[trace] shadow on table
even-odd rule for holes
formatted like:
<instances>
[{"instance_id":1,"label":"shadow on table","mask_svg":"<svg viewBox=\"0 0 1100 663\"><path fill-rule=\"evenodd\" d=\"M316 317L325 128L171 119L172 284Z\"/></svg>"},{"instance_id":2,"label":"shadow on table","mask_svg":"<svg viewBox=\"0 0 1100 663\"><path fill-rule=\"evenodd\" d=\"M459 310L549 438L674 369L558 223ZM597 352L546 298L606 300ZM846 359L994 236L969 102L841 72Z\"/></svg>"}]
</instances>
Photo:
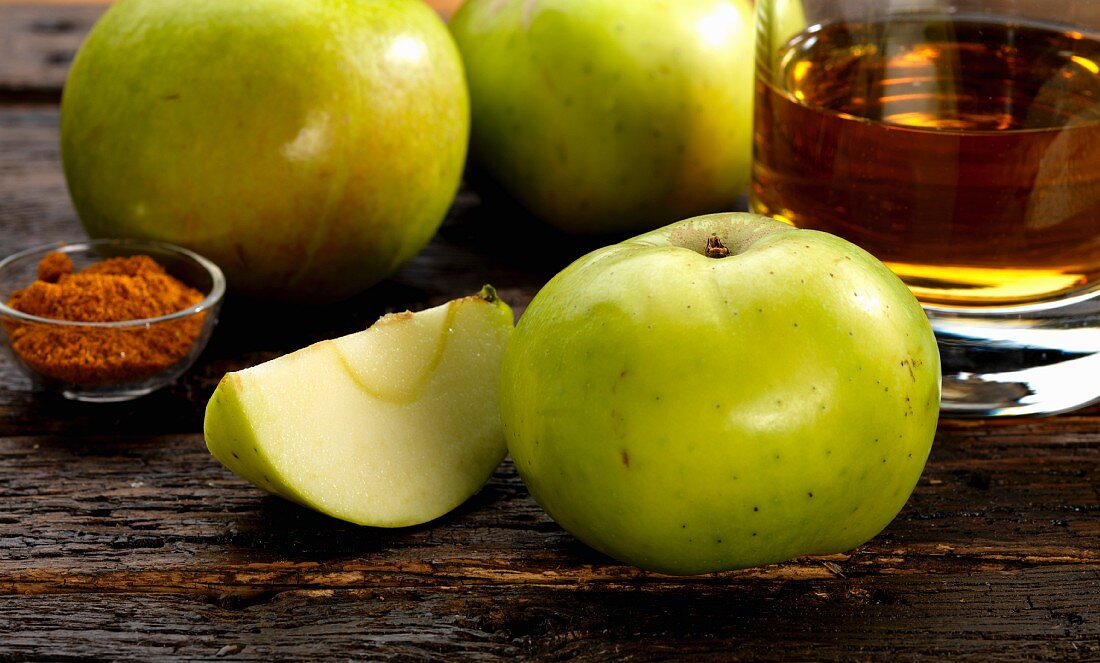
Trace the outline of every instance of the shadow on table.
<instances>
[{"instance_id":1,"label":"shadow on table","mask_svg":"<svg viewBox=\"0 0 1100 663\"><path fill-rule=\"evenodd\" d=\"M266 495L261 500L258 510L243 514L231 530L229 543L240 552L248 551L291 561L321 561L334 558L367 557L383 552L411 548L427 548L439 545L453 545L457 542L471 537L471 530L481 527L488 514L496 511L493 505L504 499L508 488L490 483L460 506L439 518L420 525L396 528L361 526L322 514L276 496Z\"/></svg>"}]
</instances>

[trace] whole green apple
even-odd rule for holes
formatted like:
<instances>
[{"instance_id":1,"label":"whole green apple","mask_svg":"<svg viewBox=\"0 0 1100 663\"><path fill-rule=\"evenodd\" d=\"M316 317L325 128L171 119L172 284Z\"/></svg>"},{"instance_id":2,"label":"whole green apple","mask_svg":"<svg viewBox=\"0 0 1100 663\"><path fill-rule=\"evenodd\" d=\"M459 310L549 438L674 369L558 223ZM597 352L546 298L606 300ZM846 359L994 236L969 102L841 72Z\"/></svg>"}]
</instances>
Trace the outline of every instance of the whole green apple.
<instances>
[{"instance_id":1,"label":"whole green apple","mask_svg":"<svg viewBox=\"0 0 1100 663\"><path fill-rule=\"evenodd\" d=\"M752 9L747 0L469 0L449 23L462 54L470 87L472 115L472 155L504 188L537 215L565 231L592 234L647 230L696 213L730 209L748 182L751 158L754 43Z\"/></svg>"},{"instance_id":2,"label":"whole green apple","mask_svg":"<svg viewBox=\"0 0 1100 663\"><path fill-rule=\"evenodd\" d=\"M249 293L314 301L343 299L386 277L427 243L441 222L459 185L469 132L468 98L460 57L442 20L420 0L120 0L104 14L78 52L65 87L61 109L62 158L71 196L86 230L94 237L135 237L179 243L212 258L224 269L233 288Z\"/></svg>"},{"instance_id":3,"label":"whole green apple","mask_svg":"<svg viewBox=\"0 0 1100 663\"><path fill-rule=\"evenodd\" d=\"M937 343L922 309L903 283L871 255L840 238L748 214L718 214L690 219L588 254L557 275L538 293L520 320L504 359L501 392L502 420L510 454L533 496L559 524L590 546L638 567L674 574L691 574L773 563L801 555L837 553L861 544L883 529L903 506L922 472L937 425L940 377Z\"/></svg>"}]
</instances>

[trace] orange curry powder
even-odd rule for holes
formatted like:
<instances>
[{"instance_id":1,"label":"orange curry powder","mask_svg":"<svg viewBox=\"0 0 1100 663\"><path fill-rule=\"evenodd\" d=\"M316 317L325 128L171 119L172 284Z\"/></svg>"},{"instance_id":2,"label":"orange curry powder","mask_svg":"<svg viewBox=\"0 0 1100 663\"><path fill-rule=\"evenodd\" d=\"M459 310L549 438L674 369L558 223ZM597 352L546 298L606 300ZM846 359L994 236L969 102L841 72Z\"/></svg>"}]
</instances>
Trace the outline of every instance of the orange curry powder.
<instances>
[{"instance_id":1,"label":"orange curry powder","mask_svg":"<svg viewBox=\"0 0 1100 663\"><path fill-rule=\"evenodd\" d=\"M138 381L155 376L185 358L190 352L201 331L205 313L159 324L124 328L68 327L13 320L4 321L13 352L28 366L43 376L62 382L89 386ZM203 301L204 295L171 276L152 258L142 255L107 259L74 273L71 260L64 253L56 252L43 257L38 266L36 281L11 296L8 307L38 317L77 322L115 322L164 316L193 306Z\"/></svg>"}]
</instances>

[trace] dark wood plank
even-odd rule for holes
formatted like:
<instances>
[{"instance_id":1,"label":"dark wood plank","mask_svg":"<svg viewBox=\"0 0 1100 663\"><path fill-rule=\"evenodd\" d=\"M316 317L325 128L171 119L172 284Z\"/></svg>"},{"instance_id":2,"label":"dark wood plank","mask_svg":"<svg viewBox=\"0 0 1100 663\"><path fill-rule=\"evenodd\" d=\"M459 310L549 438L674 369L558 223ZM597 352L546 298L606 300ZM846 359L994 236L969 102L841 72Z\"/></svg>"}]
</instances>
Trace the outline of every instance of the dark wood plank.
<instances>
[{"instance_id":1,"label":"dark wood plank","mask_svg":"<svg viewBox=\"0 0 1100 663\"><path fill-rule=\"evenodd\" d=\"M160 592L203 592L213 588L334 588L488 582L574 585L601 581L662 581L660 577L617 564L585 548L561 530L536 506L507 462L480 494L450 516L422 527L386 530L351 526L265 495L229 474L207 454L200 435L131 438L91 438L25 437L0 439L0 497L7 506L0 520L0 593L32 593L126 589ZM898 573L1000 573L1047 565L1074 565L1100 570L1100 499L1096 479L1100 457L1099 432L1078 430L1062 439L1030 435L1026 426L972 428L948 425L941 431L932 459L910 504L885 532L853 553L709 577L715 583L732 577L825 578L838 573L850 577Z\"/></svg>"},{"instance_id":2,"label":"dark wood plank","mask_svg":"<svg viewBox=\"0 0 1100 663\"><path fill-rule=\"evenodd\" d=\"M72 659L222 656L247 660L324 657L332 652L395 658L447 657L653 660L695 654L730 654L763 660L972 657L979 660L1096 659L1100 632L1099 433L1063 420L1063 439L1034 435L1027 424L982 426L960 421L943 426L925 477L900 517L872 542L848 554L804 559L759 569L682 579L648 574L617 564L576 542L538 509L507 462L479 495L451 515L423 527L387 531L350 526L264 495L230 475L206 454L199 436L92 438L27 437L0 439L0 593L0 630L9 636L0 648L12 661L41 652L66 652Z\"/></svg>"},{"instance_id":3,"label":"dark wood plank","mask_svg":"<svg viewBox=\"0 0 1100 663\"><path fill-rule=\"evenodd\" d=\"M60 165L58 126L59 113L55 106L24 105L0 105L0 192L0 253L5 256L33 245L86 238L77 221L69 199Z\"/></svg>"},{"instance_id":4,"label":"dark wood plank","mask_svg":"<svg viewBox=\"0 0 1100 663\"><path fill-rule=\"evenodd\" d=\"M74 4L48 4L0 2L0 100L8 99L58 101L68 68L84 36L105 9L105 5L84 3Z\"/></svg>"},{"instance_id":5,"label":"dark wood plank","mask_svg":"<svg viewBox=\"0 0 1100 663\"><path fill-rule=\"evenodd\" d=\"M566 591L550 586L445 586L427 590L382 587L366 590L297 590L240 597L121 594L0 597L0 629L6 636L0 660L20 660L47 652L51 660L130 660L222 658L240 661L362 659L411 660L678 660L691 656L757 660L1096 660L1100 655L1100 613L1092 600L1100 585L1096 572L1053 566L1003 574L900 575L802 582L738 578L717 586L688 583L642 584L588 584Z\"/></svg>"}]
</instances>

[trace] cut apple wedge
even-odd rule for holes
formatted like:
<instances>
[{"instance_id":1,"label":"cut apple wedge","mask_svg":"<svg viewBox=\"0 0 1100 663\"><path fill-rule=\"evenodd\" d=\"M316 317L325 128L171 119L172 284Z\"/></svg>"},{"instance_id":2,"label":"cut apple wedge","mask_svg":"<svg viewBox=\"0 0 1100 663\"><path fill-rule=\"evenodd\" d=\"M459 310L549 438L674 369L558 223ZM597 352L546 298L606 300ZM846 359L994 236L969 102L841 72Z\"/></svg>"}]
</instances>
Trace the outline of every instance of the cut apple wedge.
<instances>
[{"instance_id":1,"label":"cut apple wedge","mask_svg":"<svg viewBox=\"0 0 1100 663\"><path fill-rule=\"evenodd\" d=\"M204 424L206 442L211 453L230 470L260 488L326 514L358 524L388 527L408 526L432 520L452 510L480 489L506 454L498 407L501 359L513 329L512 310L487 286L481 293L417 313L406 312L384 316L367 330L317 344L251 368L225 375L209 401Z\"/></svg>"}]
</instances>

